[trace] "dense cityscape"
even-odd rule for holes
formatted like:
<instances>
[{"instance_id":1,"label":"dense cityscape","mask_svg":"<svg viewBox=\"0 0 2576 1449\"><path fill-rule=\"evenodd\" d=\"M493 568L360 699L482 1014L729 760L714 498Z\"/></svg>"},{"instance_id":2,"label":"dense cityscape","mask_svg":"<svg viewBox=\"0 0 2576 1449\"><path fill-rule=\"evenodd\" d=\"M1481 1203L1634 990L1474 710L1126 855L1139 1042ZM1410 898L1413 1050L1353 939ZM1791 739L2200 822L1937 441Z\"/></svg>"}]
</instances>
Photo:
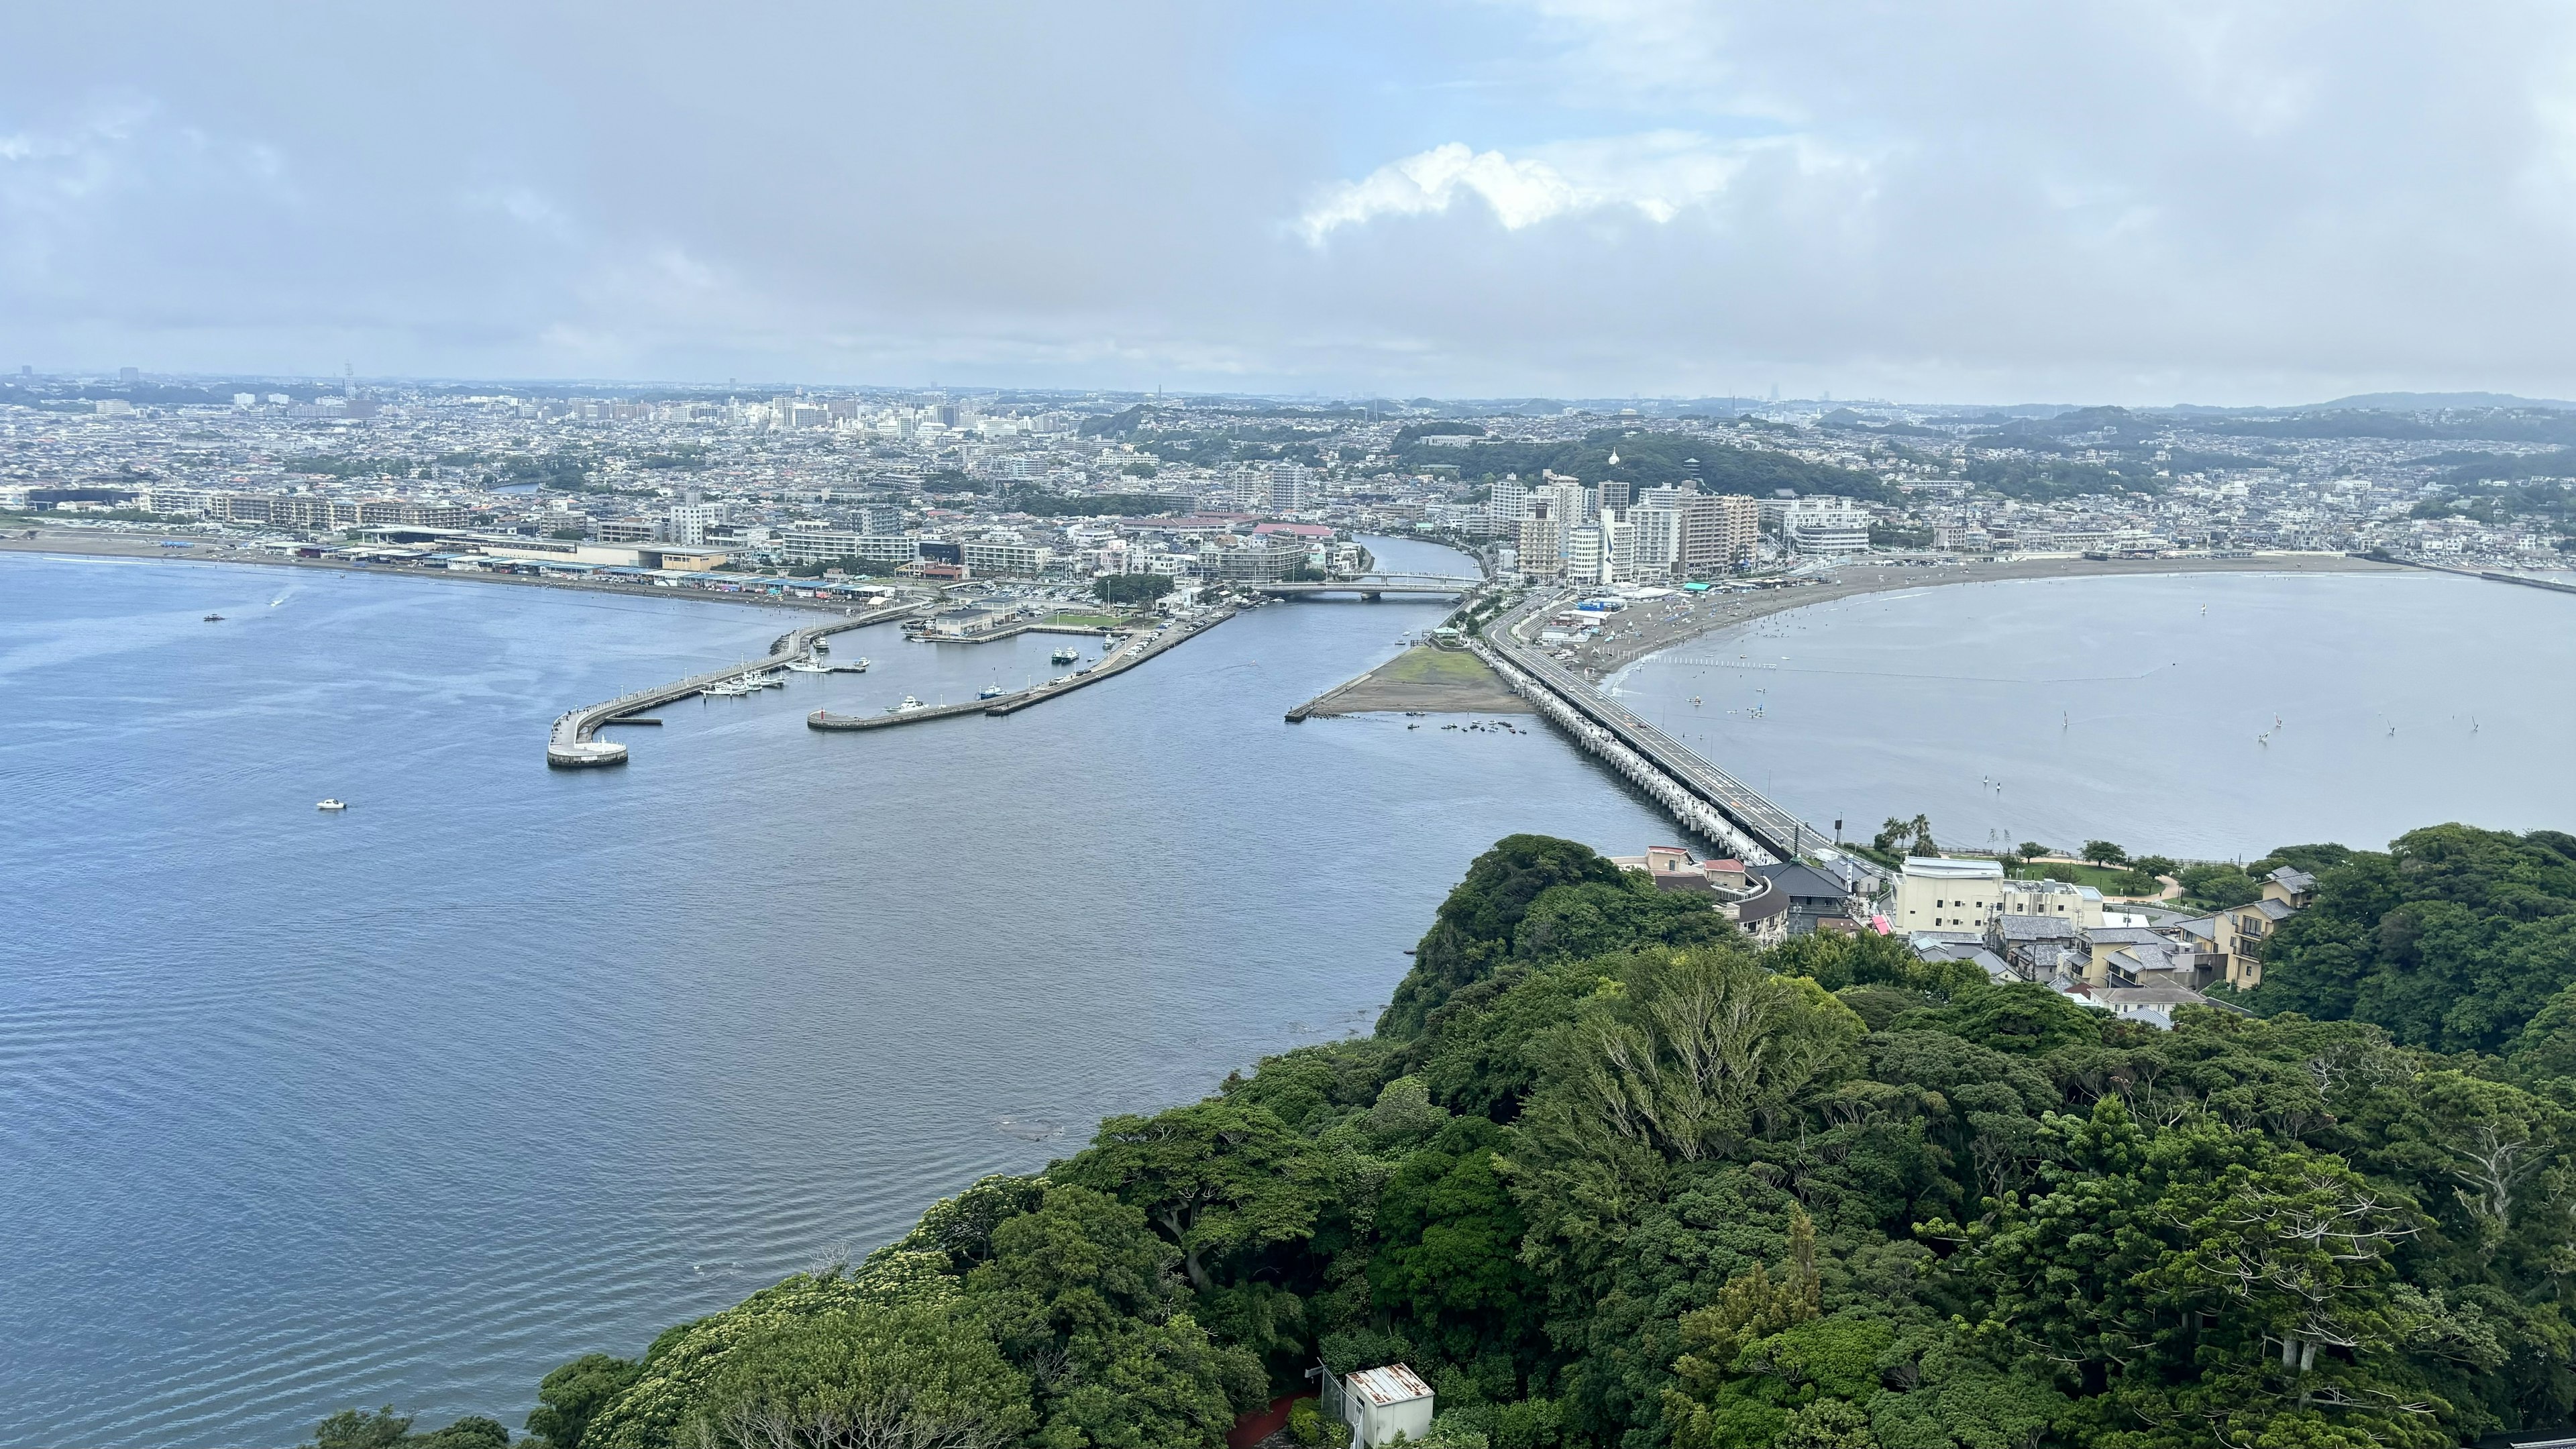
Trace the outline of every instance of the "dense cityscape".
<instances>
[{"instance_id":1,"label":"dense cityscape","mask_svg":"<svg viewBox=\"0 0 2576 1449\"><path fill-rule=\"evenodd\" d=\"M2576 412L2509 399L2381 398L2300 410L1925 407L1746 400L1438 403L979 391L573 389L174 379L126 371L118 378L20 377L0 392L0 513L47 528L201 536L312 558L740 586L745 575L958 580L1158 573L1181 583L1342 576L1366 566L1356 532L1421 533L1484 548L1497 571L1582 584L1655 584L1895 555L1922 561L2025 556L2330 551L2493 570L2551 572L2576 544Z\"/></svg>"},{"instance_id":2,"label":"dense cityscape","mask_svg":"<svg viewBox=\"0 0 2576 1449\"><path fill-rule=\"evenodd\" d=\"M2559 277L2576 242L2576 6L1813 6L1660 0L1295 5L20 6L0 59L0 1222L0 1449L2572 1449L2576 1439L2576 380Z\"/></svg>"}]
</instances>

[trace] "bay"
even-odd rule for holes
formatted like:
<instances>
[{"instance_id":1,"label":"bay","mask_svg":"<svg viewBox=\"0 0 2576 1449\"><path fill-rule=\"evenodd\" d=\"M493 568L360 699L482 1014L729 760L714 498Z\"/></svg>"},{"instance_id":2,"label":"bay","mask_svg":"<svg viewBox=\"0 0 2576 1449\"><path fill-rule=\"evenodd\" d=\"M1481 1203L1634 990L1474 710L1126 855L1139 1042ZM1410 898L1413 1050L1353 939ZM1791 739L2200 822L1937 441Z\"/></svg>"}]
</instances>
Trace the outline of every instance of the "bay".
<instances>
[{"instance_id":1,"label":"bay","mask_svg":"<svg viewBox=\"0 0 2576 1449\"><path fill-rule=\"evenodd\" d=\"M2018 580L1863 595L1771 616L1658 652L1607 682L1620 701L1806 820L1867 839L1885 818L1927 814L1943 844L1977 849L2032 840L2071 849L2092 838L2187 859L2252 858L2278 845L2322 840L2375 849L2407 829L2449 821L2513 830L2576 828L2576 596L2425 571L2358 574L2199 574Z\"/></svg>"},{"instance_id":2,"label":"bay","mask_svg":"<svg viewBox=\"0 0 2576 1449\"><path fill-rule=\"evenodd\" d=\"M797 676L786 691L668 706L621 771L547 771L546 724L565 707L757 654L802 616L775 609L379 575L0 555L0 1217L0 1444L189 1446L293 1443L330 1410L391 1402L431 1423L484 1412L517 1426L544 1371L584 1351L638 1352L657 1330L901 1233L927 1203L987 1172L1032 1170L1080 1145L1100 1116L1192 1100L1262 1054L1368 1029L1447 887L1500 835L1543 830L1616 851L1671 837L1671 825L1552 735L1413 730L1386 716L1284 725L1282 712L1389 654L1445 605L1318 603L1257 609L1124 676L1025 713L834 736L803 729L805 710L876 711L908 692L933 701L1045 671L1050 639L929 647L880 627L834 639L835 657L871 656L867 675ZM1423 545L1372 539L1386 567L1451 572L1466 561Z\"/></svg>"}]
</instances>

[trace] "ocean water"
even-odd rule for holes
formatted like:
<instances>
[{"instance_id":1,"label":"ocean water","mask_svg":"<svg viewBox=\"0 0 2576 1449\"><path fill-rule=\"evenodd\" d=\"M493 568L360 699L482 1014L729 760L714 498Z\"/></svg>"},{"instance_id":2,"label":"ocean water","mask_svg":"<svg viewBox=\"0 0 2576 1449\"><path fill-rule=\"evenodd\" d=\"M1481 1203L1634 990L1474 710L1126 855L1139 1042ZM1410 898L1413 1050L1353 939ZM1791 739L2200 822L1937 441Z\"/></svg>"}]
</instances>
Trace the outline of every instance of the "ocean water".
<instances>
[{"instance_id":1,"label":"ocean water","mask_svg":"<svg viewBox=\"0 0 2576 1449\"><path fill-rule=\"evenodd\" d=\"M1635 663L1609 683L1623 703L1809 821L1867 839L1888 816L1928 815L1941 842L1975 849L2030 840L2070 848L2094 838L2184 858L2251 858L2277 845L2326 840L2375 849L2409 828L2453 820L2500 829L2576 827L2576 595L2407 570L2367 574L2094 577L1940 586L1833 601L1714 633Z\"/></svg>"},{"instance_id":2,"label":"ocean water","mask_svg":"<svg viewBox=\"0 0 2576 1449\"><path fill-rule=\"evenodd\" d=\"M1033 1169L1079 1145L1099 1116L1189 1101L1262 1054L1368 1029L1445 890L1495 837L1535 829L1629 850L1674 829L1554 736L1411 730L1389 717L1283 724L1283 711L1392 653L1399 634L1438 622L1440 603L1310 603L1255 610L1122 677L1008 719L965 718L866 734L815 734L801 715L960 695L1044 671L1051 638L964 647L908 644L890 626L836 637L833 652L877 661L865 676L794 676L788 690L666 707L622 771L549 772L543 741L562 708L758 653L798 618L773 609L390 576L0 554L0 1244L0 1445L288 1445L330 1410L391 1402L434 1423L471 1412L519 1422L544 1371L584 1351L638 1352L656 1330L902 1232L925 1204L989 1171ZM1387 567L1460 567L1446 552L1380 542Z\"/></svg>"}]
</instances>

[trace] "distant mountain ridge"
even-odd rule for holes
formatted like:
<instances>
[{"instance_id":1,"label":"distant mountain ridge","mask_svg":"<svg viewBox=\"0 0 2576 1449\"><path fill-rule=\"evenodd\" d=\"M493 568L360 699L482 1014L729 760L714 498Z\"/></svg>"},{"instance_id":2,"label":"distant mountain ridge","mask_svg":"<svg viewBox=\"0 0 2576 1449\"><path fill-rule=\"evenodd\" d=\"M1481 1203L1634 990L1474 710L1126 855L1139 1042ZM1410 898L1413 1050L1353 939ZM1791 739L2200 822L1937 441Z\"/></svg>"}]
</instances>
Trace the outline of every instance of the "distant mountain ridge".
<instances>
[{"instance_id":1,"label":"distant mountain ridge","mask_svg":"<svg viewBox=\"0 0 2576 1449\"><path fill-rule=\"evenodd\" d=\"M2420 393L2412 392L2385 392L2349 396L2314 405L2311 410L2364 410L2419 411L2445 409L2497 408L2502 409L2532 408L2576 411L2576 401L2526 398L2514 395L2483 392Z\"/></svg>"}]
</instances>

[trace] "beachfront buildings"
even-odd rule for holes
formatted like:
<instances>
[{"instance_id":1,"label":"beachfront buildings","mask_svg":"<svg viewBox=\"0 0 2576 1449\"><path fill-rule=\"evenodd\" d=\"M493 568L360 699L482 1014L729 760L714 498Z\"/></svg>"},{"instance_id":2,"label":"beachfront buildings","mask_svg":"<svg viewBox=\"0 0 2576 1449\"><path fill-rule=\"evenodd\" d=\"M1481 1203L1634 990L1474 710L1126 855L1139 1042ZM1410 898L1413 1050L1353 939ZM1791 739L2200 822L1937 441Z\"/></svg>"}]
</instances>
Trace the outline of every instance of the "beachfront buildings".
<instances>
[{"instance_id":1,"label":"beachfront buildings","mask_svg":"<svg viewBox=\"0 0 2576 1449\"><path fill-rule=\"evenodd\" d=\"M2006 879L2001 863L1996 860L1908 857L1899 872L1892 926L1899 931L1936 930L1986 931L1997 920L2009 916L2041 917L2069 922L2078 928L2103 925L2104 900L2099 890L2052 880Z\"/></svg>"}]
</instances>

